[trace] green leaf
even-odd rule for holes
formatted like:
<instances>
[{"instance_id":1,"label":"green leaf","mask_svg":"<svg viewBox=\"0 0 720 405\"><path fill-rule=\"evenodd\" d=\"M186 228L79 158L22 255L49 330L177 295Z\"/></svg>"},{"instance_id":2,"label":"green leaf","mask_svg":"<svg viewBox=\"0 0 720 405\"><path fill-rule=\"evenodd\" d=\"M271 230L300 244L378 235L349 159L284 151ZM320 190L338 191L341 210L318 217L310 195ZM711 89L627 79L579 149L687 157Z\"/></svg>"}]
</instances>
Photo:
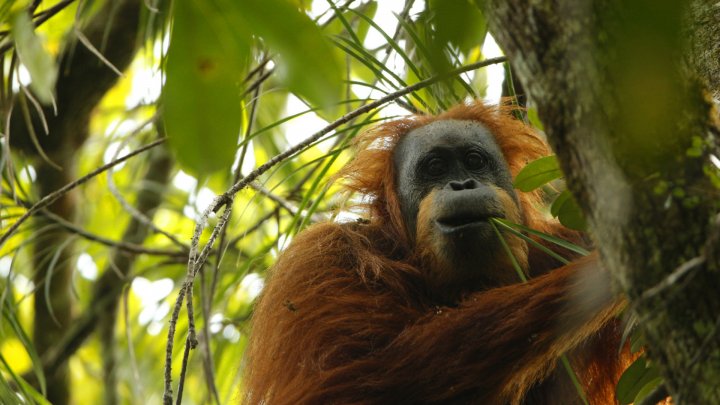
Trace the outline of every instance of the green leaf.
<instances>
[{"instance_id":1,"label":"green leaf","mask_svg":"<svg viewBox=\"0 0 720 405\"><path fill-rule=\"evenodd\" d=\"M378 6L376 1L372 1L357 8L357 12L359 12L363 14L371 19L373 19L377 11ZM370 25L367 21L359 21L356 31L356 34L359 39L364 42L366 38L369 31Z\"/></svg>"},{"instance_id":2,"label":"green leaf","mask_svg":"<svg viewBox=\"0 0 720 405\"><path fill-rule=\"evenodd\" d=\"M665 380L661 377L658 377L645 384L643 388L637 394L633 403L637 404L641 402L645 398L652 393L654 389L658 387Z\"/></svg>"},{"instance_id":3,"label":"green leaf","mask_svg":"<svg viewBox=\"0 0 720 405\"><path fill-rule=\"evenodd\" d=\"M541 186L546 184L551 181L562 177L563 174L559 168L555 155L541 158L534 161L525 166L516 177L514 184L515 187L522 191L527 192L534 190Z\"/></svg>"},{"instance_id":4,"label":"green leaf","mask_svg":"<svg viewBox=\"0 0 720 405\"><path fill-rule=\"evenodd\" d=\"M562 224L570 229L581 230L586 230L586 222L583 214L579 206L576 201L568 190L565 190L559 194L551 206L551 214L555 217L557 217Z\"/></svg>"},{"instance_id":5,"label":"green leaf","mask_svg":"<svg viewBox=\"0 0 720 405\"><path fill-rule=\"evenodd\" d=\"M560 238L530 228L521 224L517 224L501 219L496 219L494 220L509 229L516 228L521 231L529 234L537 236L542 239L581 255L586 256L590 254L590 252L582 247ZM533 239L527 237L526 241L532 243ZM560 262L567 262L565 259L559 258ZM521 237L522 233L518 232L516 235ZM545 252L552 255L549 250ZM539 243L536 247L540 248Z\"/></svg>"},{"instance_id":6,"label":"green leaf","mask_svg":"<svg viewBox=\"0 0 720 405\"><path fill-rule=\"evenodd\" d=\"M232 165L242 121L241 88L240 83L246 70L249 53L249 34L239 30L225 12L225 6L232 4L227 0L186 0L173 3L173 28L167 63L167 77L163 92L164 120L171 147L181 165L191 173L205 175L221 169L229 169Z\"/></svg>"},{"instance_id":7,"label":"green leaf","mask_svg":"<svg viewBox=\"0 0 720 405\"><path fill-rule=\"evenodd\" d=\"M11 31L15 44L15 48L20 61L26 68L31 78L31 82L30 87L37 98L44 104L50 104L53 99L53 93L57 78L57 70L53 56L48 52L44 45L41 37L36 34L34 25L28 14L25 10L20 10L13 16Z\"/></svg>"},{"instance_id":8,"label":"green leaf","mask_svg":"<svg viewBox=\"0 0 720 405\"><path fill-rule=\"evenodd\" d=\"M343 86L343 71L339 58L320 30L310 18L285 0L244 0L232 3L234 8L239 10L238 15L249 30L263 39L271 49L279 53L278 72L291 91L309 100L310 104L326 107L334 106L341 99Z\"/></svg>"},{"instance_id":9,"label":"green leaf","mask_svg":"<svg viewBox=\"0 0 720 405\"><path fill-rule=\"evenodd\" d=\"M640 357L623 373L616 387L616 397L622 405L633 403L642 391L646 396L649 391L659 384L662 379L659 375L658 370L653 366L648 364L644 358Z\"/></svg>"},{"instance_id":10,"label":"green leaf","mask_svg":"<svg viewBox=\"0 0 720 405\"><path fill-rule=\"evenodd\" d=\"M479 8L468 0L430 0L428 4L428 8L433 14L432 22L434 23L438 39L443 42L449 42L458 46L462 52L466 53L474 47L482 45L485 39L487 32L487 23L485 18Z\"/></svg>"},{"instance_id":11,"label":"green leaf","mask_svg":"<svg viewBox=\"0 0 720 405\"><path fill-rule=\"evenodd\" d=\"M536 108L529 108L528 107L527 112L528 119L532 125L534 127L542 131L544 130L544 127L539 117L538 112Z\"/></svg>"},{"instance_id":12,"label":"green leaf","mask_svg":"<svg viewBox=\"0 0 720 405\"><path fill-rule=\"evenodd\" d=\"M494 223L518 237L524 240L529 244L537 248L546 254L554 258L560 262L564 264L568 264L571 262L529 236L524 233L517 230L512 227L518 225L507 222L503 222L501 219L493 218L492 221Z\"/></svg>"}]
</instances>

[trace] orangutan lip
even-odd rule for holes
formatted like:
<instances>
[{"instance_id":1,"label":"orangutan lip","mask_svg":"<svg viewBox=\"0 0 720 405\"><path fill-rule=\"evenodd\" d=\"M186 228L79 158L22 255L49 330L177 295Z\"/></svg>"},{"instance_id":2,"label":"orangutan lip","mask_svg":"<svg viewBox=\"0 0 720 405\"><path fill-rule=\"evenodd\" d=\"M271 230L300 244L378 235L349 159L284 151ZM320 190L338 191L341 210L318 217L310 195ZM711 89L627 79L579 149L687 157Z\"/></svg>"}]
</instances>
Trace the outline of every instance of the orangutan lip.
<instances>
[{"instance_id":1,"label":"orangutan lip","mask_svg":"<svg viewBox=\"0 0 720 405\"><path fill-rule=\"evenodd\" d=\"M488 217L453 217L451 218L446 218L440 219L436 221L440 226L444 227L455 228L479 223L483 223L488 221Z\"/></svg>"},{"instance_id":2,"label":"orangutan lip","mask_svg":"<svg viewBox=\"0 0 720 405\"><path fill-rule=\"evenodd\" d=\"M442 218L435 221L440 229L445 232L451 232L479 226L487 226L491 218L501 218L501 215L474 215L470 216L459 216Z\"/></svg>"}]
</instances>

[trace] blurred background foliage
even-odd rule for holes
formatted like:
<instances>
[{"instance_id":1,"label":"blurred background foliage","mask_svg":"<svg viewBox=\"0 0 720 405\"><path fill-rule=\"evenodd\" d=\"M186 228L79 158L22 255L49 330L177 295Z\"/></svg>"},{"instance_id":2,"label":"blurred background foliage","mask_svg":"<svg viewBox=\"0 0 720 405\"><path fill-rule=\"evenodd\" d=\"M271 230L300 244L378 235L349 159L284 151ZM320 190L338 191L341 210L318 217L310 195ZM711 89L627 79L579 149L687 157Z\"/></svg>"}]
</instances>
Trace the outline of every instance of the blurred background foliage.
<instances>
[{"instance_id":1,"label":"blurred background foliage","mask_svg":"<svg viewBox=\"0 0 720 405\"><path fill-rule=\"evenodd\" d=\"M354 220L358 215L330 179L349 157L348 146L355 135L372 124L401 115L436 112L463 100L485 98L493 102L515 90L502 84L507 68L501 63L454 74L454 69L501 55L477 6L468 0L392 1L352 0L86 0L9 0L0 5L0 69L3 78L0 95L2 193L0 197L1 244L0 402L75 404L116 403L162 403L167 331L173 305L186 274L193 228L213 199L269 160L333 124L331 129L265 172L236 195L230 220L217 239L195 283L194 300L199 343L180 379L188 318L181 312L172 359L173 392L178 395L177 380L183 380L183 403L235 403L242 389L240 372L253 300L262 288L266 270L296 232L314 222L330 219ZM350 118L343 116L393 92L440 75L443 79ZM119 164L101 170L86 181L57 195L52 192L157 139L158 145ZM199 245L204 247L219 215L212 213ZM23 217L34 204L33 217L26 221Z\"/></svg>"}]
</instances>

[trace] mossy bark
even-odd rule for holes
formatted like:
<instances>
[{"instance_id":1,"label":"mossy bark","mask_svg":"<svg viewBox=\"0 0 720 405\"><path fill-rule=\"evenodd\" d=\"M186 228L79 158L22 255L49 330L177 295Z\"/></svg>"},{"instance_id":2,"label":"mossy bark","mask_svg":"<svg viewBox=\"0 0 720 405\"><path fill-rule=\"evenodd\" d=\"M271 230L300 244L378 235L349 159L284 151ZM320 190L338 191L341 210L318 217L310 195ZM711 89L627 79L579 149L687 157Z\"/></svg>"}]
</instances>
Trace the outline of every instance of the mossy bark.
<instances>
[{"instance_id":1,"label":"mossy bark","mask_svg":"<svg viewBox=\"0 0 720 405\"><path fill-rule=\"evenodd\" d=\"M611 270L619 288L627 295L647 340L648 355L658 364L676 403L719 403L720 397L720 334L718 330L720 301L717 265L709 265L709 241L717 226L713 220L718 208L717 170L708 158L718 153L717 113L706 96L718 87L718 24L696 24L698 16L718 22L719 8L698 0L691 9L686 2L641 0L636 2L555 0L547 1L488 0L482 3L490 22L491 31L509 57L513 67L537 109L551 143L566 174L568 185L585 213L605 265Z\"/></svg>"}]
</instances>

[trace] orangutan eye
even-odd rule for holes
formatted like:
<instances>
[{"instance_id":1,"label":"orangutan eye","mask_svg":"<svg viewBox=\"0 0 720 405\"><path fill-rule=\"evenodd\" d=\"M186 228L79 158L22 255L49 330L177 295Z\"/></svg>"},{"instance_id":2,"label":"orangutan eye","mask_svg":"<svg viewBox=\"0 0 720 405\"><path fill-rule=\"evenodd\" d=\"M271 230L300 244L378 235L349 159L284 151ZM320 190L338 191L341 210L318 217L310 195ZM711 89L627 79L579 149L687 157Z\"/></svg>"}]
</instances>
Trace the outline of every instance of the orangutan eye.
<instances>
[{"instance_id":1,"label":"orangutan eye","mask_svg":"<svg viewBox=\"0 0 720 405\"><path fill-rule=\"evenodd\" d=\"M483 168L487 166L487 161L486 157L481 154L477 152L469 152L466 156L465 160L465 164L467 168L471 170L475 170Z\"/></svg>"},{"instance_id":2,"label":"orangutan eye","mask_svg":"<svg viewBox=\"0 0 720 405\"><path fill-rule=\"evenodd\" d=\"M444 175L447 171L448 167L447 162L443 159L439 157L434 157L426 162L424 170L427 174L431 176L436 177Z\"/></svg>"}]
</instances>

